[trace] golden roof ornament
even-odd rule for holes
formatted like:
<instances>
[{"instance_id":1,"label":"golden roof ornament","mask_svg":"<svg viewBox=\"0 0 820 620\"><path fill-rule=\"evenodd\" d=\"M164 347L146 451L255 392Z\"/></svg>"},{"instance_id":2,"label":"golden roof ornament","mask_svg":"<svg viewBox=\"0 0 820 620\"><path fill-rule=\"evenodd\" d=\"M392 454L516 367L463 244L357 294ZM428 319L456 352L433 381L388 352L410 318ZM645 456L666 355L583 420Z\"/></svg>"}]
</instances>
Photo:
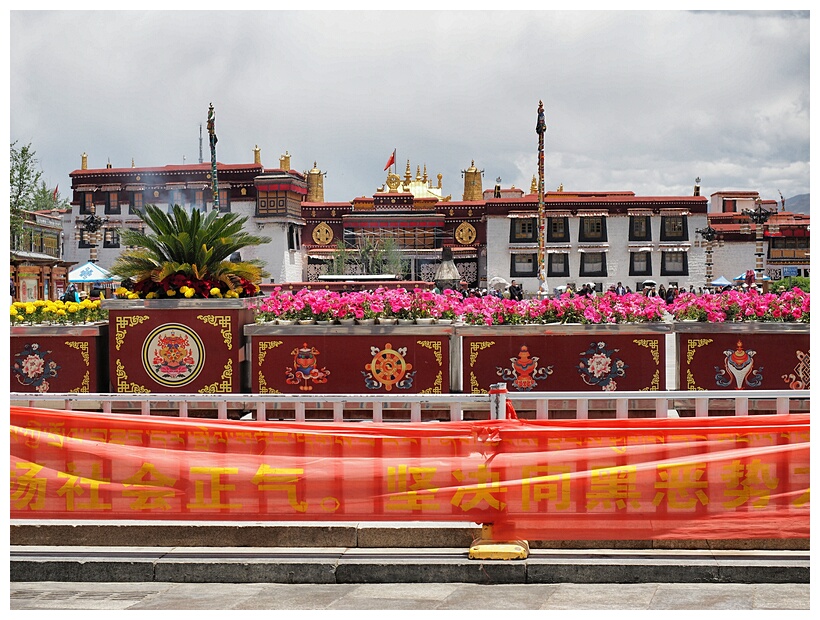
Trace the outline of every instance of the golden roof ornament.
<instances>
[{"instance_id":1,"label":"golden roof ornament","mask_svg":"<svg viewBox=\"0 0 820 620\"><path fill-rule=\"evenodd\" d=\"M290 170L291 166L291 157L286 149L286 153L280 157L280 169L285 170Z\"/></svg>"},{"instance_id":2,"label":"golden roof ornament","mask_svg":"<svg viewBox=\"0 0 820 620\"><path fill-rule=\"evenodd\" d=\"M386 182L390 192L396 192L398 188L401 183L400 177L394 173L390 172L387 177Z\"/></svg>"},{"instance_id":3,"label":"golden roof ornament","mask_svg":"<svg viewBox=\"0 0 820 620\"><path fill-rule=\"evenodd\" d=\"M412 179L411 174L410 161L408 158L405 174L405 182L409 184L410 183Z\"/></svg>"},{"instance_id":4,"label":"golden roof ornament","mask_svg":"<svg viewBox=\"0 0 820 620\"><path fill-rule=\"evenodd\" d=\"M530 188L530 193L533 194L537 193L537 184L536 177L537 176L533 175Z\"/></svg>"},{"instance_id":5,"label":"golden roof ornament","mask_svg":"<svg viewBox=\"0 0 820 620\"><path fill-rule=\"evenodd\" d=\"M261 165L261 149L256 144L253 150L254 156L254 164L259 165Z\"/></svg>"}]
</instances>

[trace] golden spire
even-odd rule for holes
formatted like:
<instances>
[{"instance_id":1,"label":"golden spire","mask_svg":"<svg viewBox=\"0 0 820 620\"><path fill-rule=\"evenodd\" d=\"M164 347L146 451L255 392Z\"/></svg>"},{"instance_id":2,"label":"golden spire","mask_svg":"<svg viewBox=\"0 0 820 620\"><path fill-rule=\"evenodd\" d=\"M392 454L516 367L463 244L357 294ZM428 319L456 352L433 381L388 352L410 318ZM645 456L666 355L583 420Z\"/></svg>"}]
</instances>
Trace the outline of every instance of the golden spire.
<instances>
[{"instance_id":1,"label":"golden spire","mask_svg":"<svg viewBox=\"0 0 820 620\"><path fill-rule=\"evenodd\" d=\"M422 180L426 183L428 183L428 175L426 166L426 162L424 165L423 175L423 179Z\"/></svg>"},{"instance_id":2,"label":"golden spire","mask_svg":"<svg viewBox=\"0 0 820 620\"><path fill-rule=\"evenodd\" d=\"M88 158L87 153L83 152L81 156L81 169L86 170L88 169Z\"/></svg>"},{"instance_id":3,"label":"golden spire","mask_svg":"<svg viewBox=\"0 0 820 620\"><path fill-rule=\"evenodd\" d=\"M530 193L533 194L537 193L538 189L537 188L537 182L536 177L534 174L531 182Z\"/></svg>"},{"instance_id":4,"label":"golden spire","mask_svg":"<svg viewBox=\"0 0 820 620\"><path fill-rule=\"evenodd\" d=\"M288 151L286 149L286 153L280 157L280 169L285 170L290 170L291 166L290 156Z\"/></svg>"},{"instance_id":5,"label":"golden spire","mask_svg":"<svg viewBox=\"0 0 820 620\"><path fill-rule=\"evenodd\" d=\"M307 191L306 202L324 202L323 178L324 174L318 169L316 160L312 169L306 174L307 186Z\"/></svg>"},{"instance_id":6,"label":"golden spire","mask_svg":"<svg viewBox=\"0 0 820 620\"><path fill-rule=\"evenodd\" d=\"M440 189L442 188L442 174L440 173L437 174L438 184L437 186L439 190Z\"/></svg>"},{"instance_id":7,"label":"golden spire","mask_svg":"<svg viewBox=\"0 0 820 620\"><path fill-rule=\"evenodd\" d=\"M135 168L135 162L134 158L132 158L131 165L132 168Z\"/></svg>"},{"instance_id":8,"label":"golden spire","mask_svg":"<svg viewBox=\"0 0 820 620\"><path fill-rule=\"evenodd\" d=\"M421 181L421 171L420 166L417 166L416 178L414 179L417 181Z\"/></svg>"},{"instance_id":9,"label":"golden spire","mask_svg":"<svg viewBox=\"0 0 820 620\"><path fill-rule=\"evenodd\" d=\"M411 174L410 164L410 160L408 158L407 163L405 175L405 183L409 184L412 179Z\"/></svg>"},{"instance_id":10,"label":"golden spire","mask_svg":"<svg viewBox=\"0 0 820 620\"><path fill-rule=\"evenodd\" d=\"M261 165L261 149L256 144L253 150L254 156L254 164L259 165Z\"/></svg>"}]
</instances>

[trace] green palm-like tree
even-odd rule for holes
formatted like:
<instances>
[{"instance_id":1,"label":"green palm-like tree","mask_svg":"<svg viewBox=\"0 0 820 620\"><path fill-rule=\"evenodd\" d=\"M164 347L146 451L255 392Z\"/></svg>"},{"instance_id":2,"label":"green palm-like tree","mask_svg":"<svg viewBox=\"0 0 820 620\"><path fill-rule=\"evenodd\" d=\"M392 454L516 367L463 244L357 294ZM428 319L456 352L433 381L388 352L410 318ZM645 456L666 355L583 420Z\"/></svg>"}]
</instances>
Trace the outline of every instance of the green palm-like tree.
<instances>
[{"instance_id":1,"label":"green palm-like tree","mask_svg":"<svg viewBox=\"0 0 820 620\"><path fill-rule=\"evenodd\" d=\"M220 213L214 210L203 216L199 210L193 210L190 215L180 205L174 205L171 215L154 205L147 205L140 216L149 230L145 232L132 229L120 229L120 240L132 248L120 254L111 269L113 274L134 282L133 289L140 293L153 293L152 297L174 296L182 284L194 289L197 297L209 297L212 287L219 288L221 293L234 292L236 297L248 295L267 273L263 269L264 263L257 259L234 262L230 260L231 255L246 247L259 245L271 241L268 237L255 236L244 231L243 226L247 218L234 213Z\"/></svg>"}]
</instances>

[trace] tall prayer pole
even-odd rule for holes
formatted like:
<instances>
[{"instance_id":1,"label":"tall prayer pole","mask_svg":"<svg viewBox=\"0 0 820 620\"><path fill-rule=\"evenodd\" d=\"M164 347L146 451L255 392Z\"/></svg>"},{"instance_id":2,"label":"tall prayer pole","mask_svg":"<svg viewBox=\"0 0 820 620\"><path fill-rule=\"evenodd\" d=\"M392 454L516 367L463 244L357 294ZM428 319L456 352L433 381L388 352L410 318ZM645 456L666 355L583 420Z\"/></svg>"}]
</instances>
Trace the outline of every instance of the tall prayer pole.
<instances>
[{"instance_id":1,"label":"tall prayer pole","mask_svg":"<svg viewBox=\"0 0 820 620\"><path fill-rule=\"evenodd\" d=\"M219 211L219 195L217 177L216 148L217 138L215 131L215 117L214 108L211 102L209 107L207 125L208 130L211 156L212 176L213 209Z\"/></svg>"},{"instance_id":2,"label":"tall prayer pole","mask_svg":"<svg viewBox=\"0 0 820 620\"><path fill-rule=\"evenodd\" d=\"M539 100L538 113L538 118L536 128L536 132L538 136L538 173L539 177L538 190L538 208L539 246L538 259L539 279L540 283L539 290L540 293L545 293L546 274L545 253L545 230L546 220L544 198L544 137L546 130L546 126L544 114L543 102Z\"/></svg>"}]
</instances>

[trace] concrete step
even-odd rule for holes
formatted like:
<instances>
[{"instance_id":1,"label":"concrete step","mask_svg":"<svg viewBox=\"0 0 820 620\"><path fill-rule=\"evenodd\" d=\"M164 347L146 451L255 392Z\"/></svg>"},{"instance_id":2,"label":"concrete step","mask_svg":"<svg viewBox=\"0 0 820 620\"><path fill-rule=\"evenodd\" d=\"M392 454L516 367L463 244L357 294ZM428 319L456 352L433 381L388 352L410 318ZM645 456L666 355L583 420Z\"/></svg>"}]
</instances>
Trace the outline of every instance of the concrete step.
<instances>
[{"instance_id":1,"label":"concrete step","mask_svg":"<svg viewBox=\"0 0 820 620\"><path fill-rule=\"evenodd\" d=\"M525 560L470 560L469 546L481 533L481 526L474 523L411 522L263 523L113 521L109 522L13 521L10 526L10 581L103 582L266 583L492 583L505 584L552 583L809 583L809 543L808 539L707 541L529 541L530 553Z\"/></svg>"},{"instance_id":2,"label":"concrete step","mask_svg":"<svg viewBox=\"0 0 820 620\"><path fill-rule=\"evenodd\" d=\"M465 548L408 548L266 547L12 546L10 550L10 582L135 582L341 584L364 583L491 583L495 584L606 583L810 583L809 551L715 550L534 549L524 560L471 560Z\"/></svg>"},{"instance_id":3,"label":"concrete step","mask_svg":"<svg viewBox=\"0 0 820 620\"><path fill-rule=\"evenodd\" d=\"M482 535L481 525L467 522L236 522L210 521L115 521L11 520L10 525L10 545L67 546L217 547L305 547L382 548L458 548L467 550L472 542ZM809 550L809 539L737 539L733 540L528 540L531 549L691 549L714 550Z\"/></svg>"}]
</instances>

